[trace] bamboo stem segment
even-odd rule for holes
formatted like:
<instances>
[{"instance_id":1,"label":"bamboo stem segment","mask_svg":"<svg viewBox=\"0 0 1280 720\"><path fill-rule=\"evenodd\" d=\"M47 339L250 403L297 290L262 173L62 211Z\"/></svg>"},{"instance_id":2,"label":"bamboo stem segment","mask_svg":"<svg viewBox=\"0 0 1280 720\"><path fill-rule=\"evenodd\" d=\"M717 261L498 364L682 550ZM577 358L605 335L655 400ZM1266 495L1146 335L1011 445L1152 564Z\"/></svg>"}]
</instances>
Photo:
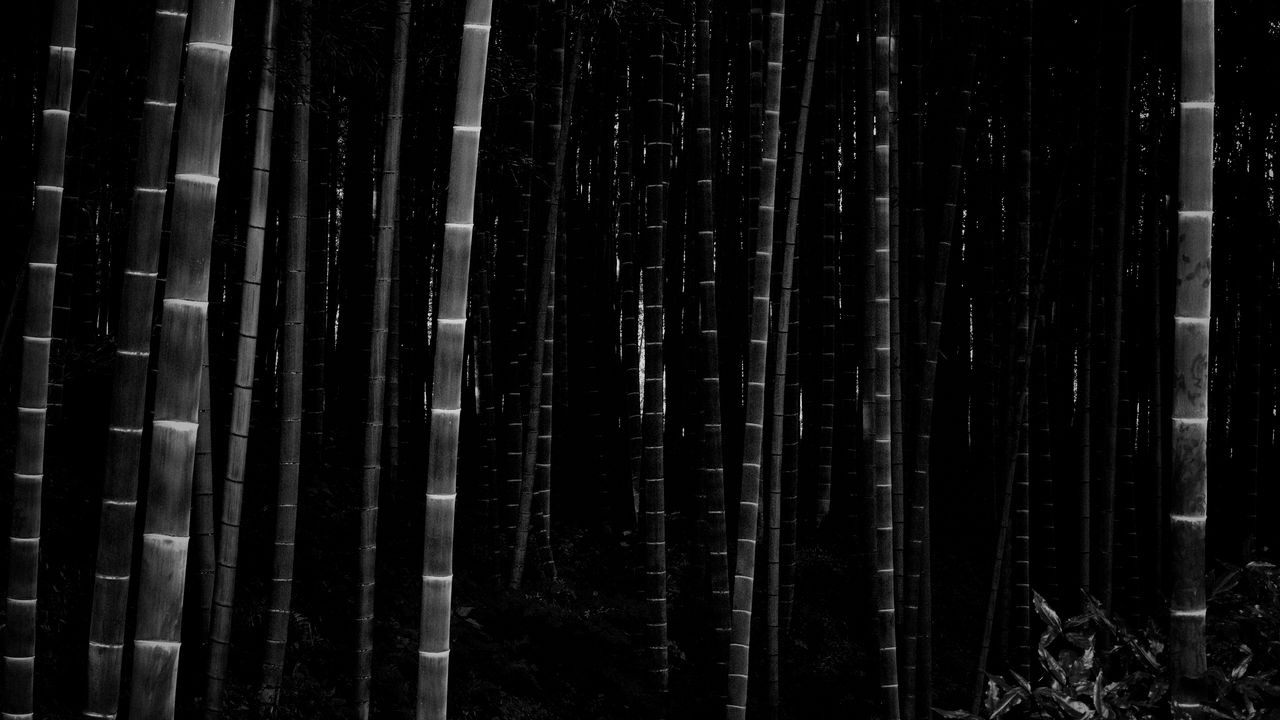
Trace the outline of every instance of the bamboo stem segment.
<instances>
[{"instance_id":1,"label":"bamboo stem segment","mask_svg":"<svg viewBox=\"0 0 1280 720\"><path fill-rule=\"evenodd\" d=\"M274 38L277 21L277 1L268 0L265 8L263 45L255 120L254 154L242 281L237 354L220 521L212 619L209 640L209 654L206 672L205 717L211 720L223 716L222 696L230 650L229 646L238 562L240 528L248 447L261 300L262 268L266 229L275 97L275 57Z\"/></svg>"},{"instance_id":2,"label":"bamboo stem segment","mask_svg":"<svg viewBox=\"0 0 1280 720\"><path fill-rule=\"evenodd\" d=\"M40 123L32 240L28 250L26 315L23 327L21 373L17 407L17 441L14 456L12 516L9 543L9 561L4 638L4 691L2 708L5 716L30 717L33 709L39 551L41 534L41 498L43 481L55 273L57 264L75 50L78 0L60 0L54 4L48 53L44 105Z\"/></svg>"},{"instance_id":3,"label":"bamboo stem segment","mask_svg":"<svg viewBox=\"0 0 1280 720\"><path fill-rule=\"evenodd\" d=\"M1178 240L1176 257L1173 344L1172 447L1171 462L1172 482L1170 547L1173 575L1170 602L1170 649L1174 716L1202 717L1204 713L1206 659L1205 636L1205 533L1207 517L1207 465L1211 264L1211 243L1213 211L1213 144L1215 92L1215 0L1183 0L1181 65Z\"/></svg>"},{"instance_id":4,"label":"bamboo stem segment","mask_svg":"<svg viewBox=\"0 0 1280 720\"><path fill-rule=\"evenodd\" d=\"M158 2L153 18L138 160L131 210L115 362L96 567L90 624L85 714L113 715L118 712L127 605L132 571L132 552L139 477L141 472L147 377L151 352L152 322L174 119L178 94L183 37L187 26L187 0Z\"/></svg>"},{"instance_id":5,"label":"bamboo stem segment","mask_svg":"<svg viewBox=\"0 0 1280 720\"><path fill-rule=\"evenodd\" d=\"M133 662L130 718L135 720L170 719L174 714L192 495L192 474L195 458L202 356L207 330L210 258L235 0L208 0L195 6L187 45L185 79L174 189L171 242L169 247L152 430L151 462L143 534Z\"/></svg>"},{"instance_id":6,"label":"bamboo stem segment","mask_svg":"<svg viewBox=\"0 0 1280 720\"><path fill-rule=\"evenodd\" d=\"M764 441L763 430L774 232L785 11L785 0L770 0L764 100L764 123L759 182L758 234L754 254L747 362L747 385L742 477L738 514L737 546L732 603L732 623L730 635L727 720L741 720L746 717L752 607L753 601Z\"/></svg>"},{"instance_id":7,"label":"bamboo stem segment","mask_svg":"<svg viewBox=\"0 0 1280 720\"><path fill-rule=\"evenodd\" d=\"M446 717L449 659L449 630L453 572L452 548L457 486L458 429L461 412L461 387L476 175L493 0L467 0L461 46L450 167L450 179L445 212L445 229L435 335L436 340L431 401L429 463L426 490L426 525L424 553L417 706L417 720L442 720Z\"/></svg>"}]
</instances>

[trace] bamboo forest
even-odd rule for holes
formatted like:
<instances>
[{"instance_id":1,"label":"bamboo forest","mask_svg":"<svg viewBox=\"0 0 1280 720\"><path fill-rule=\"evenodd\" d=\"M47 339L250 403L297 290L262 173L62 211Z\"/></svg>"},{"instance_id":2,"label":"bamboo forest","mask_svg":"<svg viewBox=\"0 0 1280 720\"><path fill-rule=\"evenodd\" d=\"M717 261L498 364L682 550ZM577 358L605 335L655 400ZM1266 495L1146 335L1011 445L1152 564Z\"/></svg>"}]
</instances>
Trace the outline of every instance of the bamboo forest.
<instances>
[{"instance_id":1,"label":"bamboo forest","mask_svg":"<svg viewBox=\"0 0 1280 720\"><path fill-rule=\"evenodd\" d=\"M1280 502L1280 210L1280 2L1253 0L49 0L8 3L0 47L0 464L5 467L0 719L719 720L1009 720L1280 719Z\"/></svg>"}]
</instances>

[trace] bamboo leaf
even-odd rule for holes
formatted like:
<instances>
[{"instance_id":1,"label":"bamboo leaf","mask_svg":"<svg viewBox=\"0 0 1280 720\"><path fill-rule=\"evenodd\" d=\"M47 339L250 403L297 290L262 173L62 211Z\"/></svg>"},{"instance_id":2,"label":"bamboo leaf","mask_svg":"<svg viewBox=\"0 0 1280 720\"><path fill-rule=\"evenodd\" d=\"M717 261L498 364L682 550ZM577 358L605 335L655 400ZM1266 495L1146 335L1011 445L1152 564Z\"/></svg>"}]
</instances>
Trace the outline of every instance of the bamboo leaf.
<instances>
[{"instance_id":1,"label":"bamboo leaf","mask_svg":"<svg viewBox=\"0 0 1280 720\"><path fill-rule=\"evenodd\" d=\"M1238 647L1245 653L1245 656L1235 668L1231 672L1231 679L1238 680L1243 677L1247 669L1253 658L1253 654L1250 648L1246 644L1242 644Z\"/></svg>"},{"instance_id":2,"label":"bamboo leaf","mask_svg":"<svg viewBox=\"0 0 1280 720\"><path fill-rule=\"evenodd\" d=\"M1030 693L1032 688L1029 682L1021 675L1016 671L1011 671L1011 673L1020 687L1027 692Z\"/></svg>"},{"instance_id":3,"label":"bamboo leaf","mask_svg":"<svg viewBox=\"0 0 1280 720\"><path fill-rule=\"evenodd\" d=\"M1059 689L1066 686L1068 681L1067 675L1060 664L1047 650L1043 645L1038 650L1038 654L1042 666L1053 678L1055 689Z\"/></svg>"},{"instance_id":4,"label":"bamboo leaf","mask_svg":"<svg viewBox=\"0 0 1280 720\"><path fill-rule=\"evenodd\" d=\"M1062 631L1062 622L1057 614L1039 593L1033 593L1033 603L1037 614L1047 626L1040 639L1040 647L1045 649Z\"/></svg>"},{"instance_id":5,"label":"bamboo leaf","mask_svg":"<svg viewBox=\"0 0 1280 720\"><path fill-rule=\"evenodd\" d=\"M999 702L989 715L990 720L994 720L1007 712L1029 697L1029 694L1021 688L1014 688L1003 696Z\"/></svg>"}]
</instances>

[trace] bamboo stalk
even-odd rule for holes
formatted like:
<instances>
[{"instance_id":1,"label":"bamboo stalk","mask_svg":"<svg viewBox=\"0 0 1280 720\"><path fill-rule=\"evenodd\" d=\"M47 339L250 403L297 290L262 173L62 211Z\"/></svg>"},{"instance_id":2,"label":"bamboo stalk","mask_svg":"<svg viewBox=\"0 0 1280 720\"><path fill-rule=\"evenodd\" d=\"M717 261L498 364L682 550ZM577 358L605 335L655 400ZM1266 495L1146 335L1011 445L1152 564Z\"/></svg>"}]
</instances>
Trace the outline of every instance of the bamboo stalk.
<instances>
[{"instance_id":1,"label":"bamboo stalk","mask_svg":"<svg viewBox=\"0 0 1280 720\"><path fill-rule=\"evenodd\" d=\"M452 548L456 498L458 431L461 412L461 386L476 175L493 0L467 0L463 25L445 223L445 234L436 319L436 341L431 402L430 450L426 491L426 519L416 718L420 720L442 720L446 717L449 658L450 607L453 578Z\"/></svg>"},{"instance_id":2,"label":"bamboo stalk","mask_svg":"<svg viewBox=\"0 0 1280 720\"><path fill-rule=\"evenodd\" d=\"M174 191L171 240L169 246L152 429L151 463L141 555L142 559L135 627L130 718L137 720L173 718L181 637L182 609L190 523L191 487L198 424L200 365L207 329L210 256L235 0L212 0L196 4L190 20Z\"/></svg>"},{"instance_id":3,"label":"bamboo stalk","mask_svg":"<svg viewBox=\"0 0 1280 720\"><path fill-rule=\"evenodd\" d=\"M27 254L27 287L26 314L23 327L21 373L17 406L17 436L14 457L12 520L10 527L4 639L4 697L0 707L7 716L30 716L33 709L41 507L48 405L54 286L57 263L75 53L78 0L60 0L54 4L47 59L46 84L38 138L33 231ZM127 566L131 556L126 552L116 556ZM116 627L123 633L123 622Z\"/></svg>"},{"instance_id":4,"label":"bamboo stalk","mask_svg":"<svg viewBox=\"0 0 1280 720\"><path fill-rule=\"evenodd\" d=\"M383 169L379 187L372 322L370 336L361 484L360 531L358 553L359 580L356 634L355 700L357 718L367 720L371 711L372 662L378 514L381 467L382 434L385 414L386 357L388 344L392 253L399 199L400 161L410 22L410 0L398 0L393 19L394 30L392 66L388 87L383 144Z\"/></svg>"},{"instance_id":5,"label":"bamboo stalk","mask_svg":"<svg viewBox=\"0 0 1280 720\"><path fill-rule=\"evenodd\" d=\"M714 175L714 140L712 132L711 75L711 0L697 0L695 7L695 62L693 114L698 178L694 200L695 226L698 240L697 251L700 351L696 354L701 378L701 413L699 419L699 481L707 496L708 549L714 628L716 665L719 673L727 673L727 652L731 623L731 601L729 589L721 391L720 355L715 254Z\"/></svg>"},{"instance_id":6,"label":"bamboo stalk","mask_svg":"<svg viewBox=\"0 0 1280 720\"><path fill-rule=\"evenodd\" d=\"M786 226L783 239L777 314L773 317L770 341L773 373L770 402L770 428L768 485L770 501L768 505L768 583L766 608L769 702L772 716L778 713L780 592L782 474L785 443L790 327L793 315L794 288L793 284L797 234L814 71L821 33L823 12L823 0L816 0L813 6L792 154Z\"/></svg>"},{"instance_id":7,"label":"bamboo stalk","mask_svg":"<svg viewBox=\"0 0 1280 720\"><path fill-rule=\"evenodd\" d=\"M1178 240L1176 257L1173 352L1172 455L1173 494L1170 506L1172 587L1170 599L1170 660L1173 712L1196 718L1204 715L1205 635L1205 532L1207 517L1207 457L1209 390L1210 261L1213 202L1215 51L1214 0L1182 0Z\"/></svg>"},{"instance_id":8,"label":"bamboo stalk","mask_svg":"<svg viewBox=\"0 0 1280 720\"><path fill-rule=\"evenodd\" d=\"M152 337L152 325L173 126L177 100L183 38L187 22L186 0L158 1L153 22L142 123L126 253L108 435L98 547L90 625L85 712L109 716L118 712L128 594L132 570L134 525L143 450L142 433L146 410L146 389Z\"/></svg>"},{"instance_id":9,"label":"bamboo stalk","mask_svg":"<svg viewBox=\"0 0 1280 720\"><path fill-rule=\"evenodd\" d=\"M264 31L255 123L255 137L249 213L241 290L236 369L223 491L213 609L206 674L205 717L210 720L223 716L222 698L227 667L238 561L240 528L253 396L261 297L263 258L267 217L275 95L275 59L274 36L278 21L276 0L268 0L263 17Z\"/></svg>"},{"instance_id":10,"label":"bamboo stalk","mask_svg":"<svg viewBox=\"0 0 1280 720\"><path fill-rule=\"evenodd\" d=\"M876 60L874 175L873 179L875 244L874 249L874 358L873 449L872 454L876 539L875 549L876 605L879 628L879 672L883 711L890 720L897 720L901 713L898 689L898 655L896 639L896 573L894 537L891 412L892 397L891 286L892 183L891 154L891 75L894 51L890 31L891 0L880 0L875 20Z\"/></svg>"},{"instance_id":11,"label":"bamboo stalk","mask_svg":"<svg viewBox=\"0 0 1280 720\"><path fill-rule=\"evenodd\" d=\"M759 524L760 478L763 461L763 429L774 232L785 11L785 0L770 0L762 141L759 181L758 233L752 270L749 346L747 361L747 390L741 485L738 513L737 547L732 607L733 611L729 656L729 687L726 715L729 720L740 720L746 716L750 647L750 637L756 558L756 537Z\"/></svg>"}]
</instances>

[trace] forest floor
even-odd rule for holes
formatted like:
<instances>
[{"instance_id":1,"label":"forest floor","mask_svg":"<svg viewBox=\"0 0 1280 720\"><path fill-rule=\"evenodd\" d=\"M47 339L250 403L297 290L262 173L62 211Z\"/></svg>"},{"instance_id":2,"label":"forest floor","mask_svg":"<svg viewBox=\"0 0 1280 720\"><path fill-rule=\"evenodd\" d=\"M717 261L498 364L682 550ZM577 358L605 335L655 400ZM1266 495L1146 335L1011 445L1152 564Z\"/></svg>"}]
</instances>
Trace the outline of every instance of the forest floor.
<instances>
[{"instance_id":1,"label":"forest floor","mask_svg":"<svg viewBox=\"0 0 1280 720\"><path fill-rule=\"evenodd\" d=\"M560 514L553 532L558 578L547 584L532 553L525 589L514 591L498 581L497 564L475 533L484 531L484 522L459 516L451 633L450 716L462 720L629 720L653 716L655 698L646 672L640 546L636 538L595 519L576 527L569 514ZM781 718L874 717L877 702L876 647L867 618L865 550L842 530L798 545L794 611L781 645ZM359 481L338 484L332 467L327 482L303 482L294 603L285 676L276 718L351 718L356 574L355 508L359 505ZM42 550L36 703L50 719L80 717L101 469L69 466L100 455L96 432L73 454L55 440L44 500L45 529ZM416 486L402 478L383 485L373 677L373 718L411 718L415 704L421 553L421 501ZM723 676L715 671L710 619L703 601L705 589L686 520L675 516L669 537L670 683L668 718L721 717ZM271 467L260 462L247 488L226 704L229 718L256 717L263 633L271 570L272 500ZM981 628L982 568L949 561L935 566L935 589L946 588L935 604L935 685L938 707L958 707L970 684L968 663ZM178 703L179 717L196 717L194 698L203 694L203 648L189 642L183 649ZM757 639L753 651L751 701L761 712L767 692L764 643ZM187 638L198 625L195 582L187 583ZM263 456L273 455L274 444L268 438L254 447ZM0 443L0 463L11 463L11 442ZM827 524L846 529L850 521Z\"/></svg>"}]
</instances>

